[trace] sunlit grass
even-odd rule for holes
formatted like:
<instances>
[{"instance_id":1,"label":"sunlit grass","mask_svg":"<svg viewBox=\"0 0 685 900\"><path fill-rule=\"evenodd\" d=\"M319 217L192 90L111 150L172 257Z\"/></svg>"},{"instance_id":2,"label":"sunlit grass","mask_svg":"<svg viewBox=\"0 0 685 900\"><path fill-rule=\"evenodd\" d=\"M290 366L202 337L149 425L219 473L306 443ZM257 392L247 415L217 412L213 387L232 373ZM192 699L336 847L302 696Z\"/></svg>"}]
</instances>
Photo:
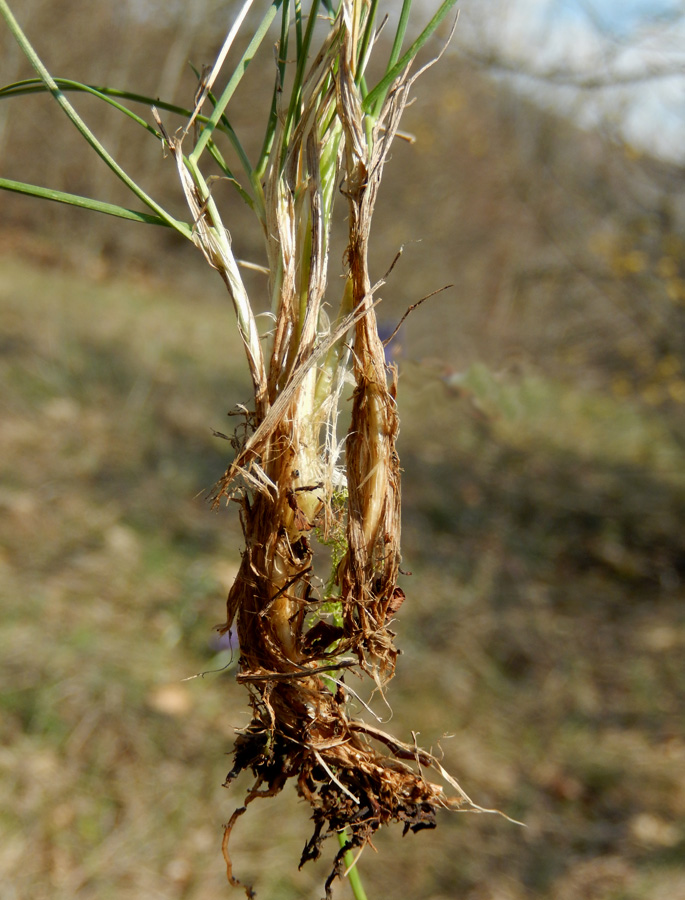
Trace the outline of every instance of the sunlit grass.
<instances>
[{"instance_id":1,"label":"sunlit grass","mask_svg":"<svg viewBox=\"0 0 685 900\"><path fill-rule=\"evenodd\" d=\"M471 400L477 410L492 420L494 431L508 445L529 448L542 443L558 451L571 447L574 454L615 465L626 464L643 465L682 481L682 449L674 437L667 419L640 404L637 397L618 398L610 393L596 388L585 388L537 375L511 376L494 374L485 364L475 364L462 374L447 376L444 380L448 391L462 395Z\"/></svg>"}]
</instances>

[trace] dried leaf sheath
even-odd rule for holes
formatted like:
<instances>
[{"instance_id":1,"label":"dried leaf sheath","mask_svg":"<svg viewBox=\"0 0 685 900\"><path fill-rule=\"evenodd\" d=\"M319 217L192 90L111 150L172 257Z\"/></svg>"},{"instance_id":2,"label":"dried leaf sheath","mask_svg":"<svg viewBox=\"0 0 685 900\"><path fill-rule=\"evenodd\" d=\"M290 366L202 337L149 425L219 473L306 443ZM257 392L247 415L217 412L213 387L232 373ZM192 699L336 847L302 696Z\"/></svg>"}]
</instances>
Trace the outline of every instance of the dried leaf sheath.
<instances>
[{"instance_id":1,"label":"dried leaf sheath","mask_svg":"<svg viewBox=\"0 0 685 900\"><path fill-rule=\"evenodd\" d=\"M343 613L347 633L357 629L361 639L354 649L363 663L365 650L371 653L375 665L391 677L397 655L391 635L384 626L389 606L397 594L396 583L400 559L400 470L395 445L399 429L395 376L389 388L387 383L384 349L378 335L375 313L371 306L371 285L368 268L368 244L373 210L385 158L399 121L403 104L397 107L396 121L386 123L383 114L373 134L376 152L368 153L360 98L353 76L349 48L346 44L337 82L338 111L345 134L345 188L349 209L349 240L347 254L354 309L366 312L355 327L354 356L355 389L351 424L346 443L346 460L348 495L348 548L341 575ZM380 127L389 127L379 144ZM390 93L393 98L401 83ZM384 112L393 109L392 102Z\"/></svg>"}]
</instances>

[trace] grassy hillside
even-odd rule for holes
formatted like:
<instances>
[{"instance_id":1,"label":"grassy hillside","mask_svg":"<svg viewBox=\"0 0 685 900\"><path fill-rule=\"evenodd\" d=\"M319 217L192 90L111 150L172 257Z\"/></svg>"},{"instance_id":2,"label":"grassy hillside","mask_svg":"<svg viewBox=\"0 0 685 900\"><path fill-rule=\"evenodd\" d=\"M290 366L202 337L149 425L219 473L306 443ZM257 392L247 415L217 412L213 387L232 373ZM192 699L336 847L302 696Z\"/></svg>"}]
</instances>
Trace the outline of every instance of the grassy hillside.
<instances>
[{"instance_id":1,"label":"grassy hillside","mask_svg":"<svg viewBox=\"0 0 685 900\"><path fill-rule=\"evenodd\" d=\"M443 750L446 764L477 802L526 821L525 830L498 818L444 814L436 831L405 837L390 830L360 860L369 898L556 900L674 898L685 893L685 669L684 451L667 408L649 407L595 388L569 387L537 371L496 376L482 365L457 374L448 369L451 358L417 352L401 361L402 462L405 470L404 587L409 597L396 624L403 655L390 692L391 732ZM224 469L231 448L211 430L230 431L225 412L249 395L242 357L220 287L181 294L168 284L118 279L102 282L4 257L0 261L0 362L3 384L0 441L0 587L3 613L0 625L0 895L11 900L230 898L220 852L221 827L243 794L221 790L234 728L249 721L244 692L234 682L230 652L217 649L212 633L238 561L240 539L233 511L210 512L202 495ZM319 899L328 862L295 870L309 828L307 808L290 792L250 809L234 836L238 876L253 879L263 900ZM409 345L428 347L437 323L418 312L404 334ZM460 333L460 305L446 300L440 308L440 332ZM223 671L186 682L187 676L224 667ZM376 697L376 713L390 715Z\"/></svg>"}]
</instances>

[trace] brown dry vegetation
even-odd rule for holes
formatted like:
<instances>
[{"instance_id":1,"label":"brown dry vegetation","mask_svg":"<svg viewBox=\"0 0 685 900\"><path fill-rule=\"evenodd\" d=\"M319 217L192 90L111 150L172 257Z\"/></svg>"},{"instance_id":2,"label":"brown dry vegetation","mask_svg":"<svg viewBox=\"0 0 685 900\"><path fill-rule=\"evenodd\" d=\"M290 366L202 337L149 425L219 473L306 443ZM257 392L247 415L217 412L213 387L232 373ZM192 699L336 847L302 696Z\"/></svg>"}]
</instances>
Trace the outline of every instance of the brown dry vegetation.
<instances>
[{"instance_id":1,"label":"brown dry vegetation","mask_svg":"<svg viewBox=\"0 0 685 900\"><path fill-rule=\"evenodd\" d=\"M417 311L402 331L399 450L404 471L403 588L408 596L395 625L401 652L383 728L409 742L414 727L477 801L526 821L526 830L494 818L443 813L436 831L413 836L381 831L360 862L369 897L660 900L684 893L685 684L683 374L685 254L675 171L576 131L457 67L442 66L416 87L423 102L408 111L405 127L420 137L415 147L396 145L381 195L371 265L382 275L400 243L408 242L378 313L393 325L409 303L449 280L456 290ZM114 232L54 209L38 229L73 228L68 267L60 266L60 248L33 237L38 202L3 199L0 316L2 382L0 571L2 712L0 719L0 894L5 898L230 898L220 851L221 829L248 783L222 791L235 730L250 717L233 669L185 683L181 678L231 662L211 637L239 564L240 532L231 513L211 513L202 498L227 465L228 446L210 433L227 430L224 413L250 395L249 380L221 288L199 273L201 261L173 247L183 279L160 231L151 257L139 249L148 233L133 225ZM263 898L318 898L331 860L295 871L312 825L294 790L250 809L234 838L235 865ZM22 177L103 196L97 177L60 150L61 126L50 124L52 164L68 159L75 184L54 170ZM233 233L245 257L257 246L238 226ZM3 158L17 167L29 154L22 142ZM125 277L122 260L132 259L138 277ZM23 261L7 253L21 244Z\"/></svg>"}]
</instances>

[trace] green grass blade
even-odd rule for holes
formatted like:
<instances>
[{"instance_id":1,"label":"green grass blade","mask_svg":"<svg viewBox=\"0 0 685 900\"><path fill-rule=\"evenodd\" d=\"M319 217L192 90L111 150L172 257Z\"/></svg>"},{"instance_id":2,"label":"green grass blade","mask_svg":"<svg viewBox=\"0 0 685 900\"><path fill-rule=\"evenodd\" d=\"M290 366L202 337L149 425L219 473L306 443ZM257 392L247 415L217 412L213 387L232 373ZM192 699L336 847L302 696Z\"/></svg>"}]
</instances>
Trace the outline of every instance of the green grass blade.
<instances>
[{"instance_id":1,"label":"green grass blade","mask_svg":"<svg viewBox=\"0 0 685 900\"><path fill-rule=\"evenodd\" d=\"M298 114L298 110L301 100L302 88L306 66L319 7L319 0L312 0L308 18L307 26L301 47L298 47L297 67L291 93L290 101L284 129L283 154L281 165L284 161L289 141Z\"/></svg>"},{"instance_id":2,"label":"green grass blade","mask_svg":"<svg viewBox=\"0 0 685 900\"><path fill-rule=\"evenodd\" d=\"M156 129L130 109L114 99L114 93L110 91L104 91L99 88L68 79L54 78L54 82L61 91L71 90L89 94L102 100L127 116L154 136L158 136ZM29 81L21 82L16 85L33 85L24 89L12 90L15 85L9 85L4 88L0 89L0 99L29 93L45 93L49 89L38 79L32 79ZM117 96L123 96L126 92L118 92Z\"/></svg>"},{"instance_id":3,"label":"green grass blade","mask_svg":"<svg viewBox=\"0 0 685 900\"><path fill-rule=\"evenodd\" d=\"M223 173L225 179L229 181L246 204L252 209L257 211L254 198L245 190L237 179L224 159L219 149L214 142L209 142L207 149L209 153L215 161ZM222 176L212 176L219 179Z\"/></svg>"},{"instance_id":4,"label":"green grass blade","mask_svg":"<svg viewBox=\"0 0 685 900\"><path fill-rule=\"evenodd\" d=\"M62 91L81 91L95 94L103 99L110 98L120 98L143 104L150 107L154 106L158 109L171 112L187 118L191 115L191 111L186 108L144 95L129 91L106 86L90 85L72 80L54 77L54 81ZM42 80L38 78L31 78L12 83L0 88L0 99L9 98L29 94L50 92ZM198 120L204 122L208 120L206 116L198 115ZM132 112L124 107L128 113Z\"/></svg>"},{"instance_id":5,"label":"green grass blade","mask_svg":"<svg viewBox=\"0 0 685 900\"><path fill-rule=\"evenodd\" d=\"M295 0L295 24L296 36L297 58L300 58L302 51L303 34L302 29L302 13L301 0Z\"/></svg>"},{"instance_id":6,"label":"green grass blade","mask_svg":"<svg viewBox=\"0 0 685 900\"><path fill-rule=\"evenodd\" d=\"M185 237L189 237L188 226L184 223L178 221L151 198L119 165L90 130L60 89L28 40L11 11L6 0L0 0L0 12L23 52L50 92L77 129L88 143L98 154L109 167L144 204L150 208L168 224Z\"/></svg>"},{"instance_id":7,"label":"green grass blade","mask_svg":"<svg viewBox=\"0 0 685 900\"><path fill-rule=\"evenodd\" d=\"M409 48L394 65L389 65L385 75L381 80L368 94L363 102L363 110L367 113L374 109L379 109L383 102L392 83L413 59L435 31L458 0L445 0L418 37Z\"/></svg>"},{"instance_id":8,"label":"green grass blade","mask_svg":"<svg viewBox=\"0 0 685 900\"><path fill-rule=\"evenodd\" d=\"M412 4L412 0L403 0L400 18L392 47L388 65L388 69L391 69L398 61L408 24Z\"/></svg>"},{"instance_id":9,"label":"green grass blade","mask_svg":"<svg viewBox=\"0 0 685 900\"><path fill-rule=\"evenodd\" d=\"M126 115L155 137L159 137L157 130L146 121L112 98L117 97L144 104L178 114L186 118L190 117L192 111L163 101L157 101L150 97L123 90L89 85L69 79L55 78L55 82L61 90L83 92L98 97ZM26 79L0 88L0 99L38 93L45 93L49 91L40 79ZM254 199L241 186L227 165L217 147L211 142L209 150L214 159L248 205L254 209ZM250 180L252 177L252 170L247 157L229 121L224 116L217 129L226 134L236 150ZM208 117L198 115L197 119L202 122L208 121ZM210 92L209 99L215 103L214 96ZM150 221L156 221L156 217L152 216Z\"/></svg>"},{"instance_id":10,"label":"green grass blade","mask_svg":"<svg viewBox=\"0 0 685 900\"><path fill-rule=\"evenodd\" d=\"M139 117L128 108L110 98L125 99L179 115L187 120L193 112L186 108L147 96L124 90L103 86L90 85L64 78L54 78L55 83L63 91L85 92L102 99L134 120L157 138L159 133L143 119ZM0 88L0 100L24 95L49 92L44 83L38 78L19 81ZM248 159L228 119L224 115L214 130L227 134L246 169L249 176L252 171ZM200 114L195 118L203 124L209 121L209 117ZM215 104L215 99L210 92L209 97ZM196 75L197 71L193 68Z\"/></svg>"},{"instance_id":11,"label":"green grass blade","mask_svg":"<svg viewBox=\"0 0 685 900\"><path fill-rule=\"evenodd\" d=\"M232 96L239 84L257 50L262 43L283 0L273 0L267 12L260 23L234 71L229 81L199 137L190 157L193 161L197 162L213 132L219 122Z\"/></svg>"},{"instance_id":12,"label":"green grass blade","mask_svg":"<svg viewBox=\"0 0 685 900\"><path fill-rule=\"evenodd\" d=\"M248 157L237 135L225 114L222 114L215 130L220 130L227 135L238 157L249 180L252 180L253 174L253 170ZM216 97L210 90L207 94L207 98L211 103L214 109L217 103ZM226 166L219 163L224 172L232 178L234 178ZM200 78L200 73L192 66L194 72L199 82ZM216 152L211 153L218 163ZM209 141L208 146L210 148L213 142ZM204 119L209 122L209 117ZM218 152L216 146L214 150ZM251 200L249 205L252 206Z\"/></svg>"},{"instance_id":13,"label":"green grass blade","mask_svg":"<svg viewBox=\"0 0 685 900\"><path fill-rule=\"evenodd\" d=\"M289 43L289 35L290 15L292 0L285 0L282 7L281 32L278 46L277 70L278 74L273 90L271 106L264 139L258 161L255 167L255 174L260 180L266 169L267 162L270 155L276 130L279 104L279 99L285 83L287 66L287 58Z\"/></svg>"},{"instance_id":14,"label":"green grass blade","mask_svg":"<svg viewBox=\"0 0 685 900\"><path fill-rule=\"evenodd\" d=\"M367 63L374 30L378 4L379 0L371 0L369 11L365 24L357 61L357 70L356 81L360 85Z\"/></svg>"},{"instance_id":15,"label":"green grass blade","mask_svg":"<svg viewBox=\"0 0 685 900\"><path fill-rule=\"evenodd\" d=\"M113 204L69 193L3 178L0 178L0 189L74 206L132 221L169 227L169 222L159 216L143 213ZM184 225L187 230L186 236L190 237L193 229L188 225Z\"/></svg>"}]
</instances>

